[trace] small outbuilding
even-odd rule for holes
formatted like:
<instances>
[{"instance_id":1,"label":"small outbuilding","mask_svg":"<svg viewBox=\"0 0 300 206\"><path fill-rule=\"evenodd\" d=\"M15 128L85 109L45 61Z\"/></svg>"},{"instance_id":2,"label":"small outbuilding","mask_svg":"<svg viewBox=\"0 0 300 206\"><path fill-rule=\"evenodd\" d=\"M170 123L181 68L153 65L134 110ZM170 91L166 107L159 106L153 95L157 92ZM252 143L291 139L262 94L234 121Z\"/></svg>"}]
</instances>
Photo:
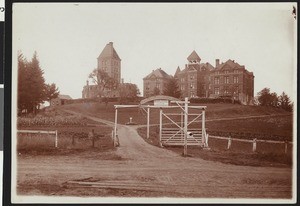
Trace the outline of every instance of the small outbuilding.
<instances>
[{"instance_id":1,"label":"small outbuilding","mask_svg":"<svg viewBox=\"0 0 300 206\"><path fill-rule=\"evenodd\" d=\"M57 106L67 104L65 103L69 100L73 100L72 99L69 95L58 95L58 97L51 100L50 102L50 106Z\"/></svg>"}]
</instances>

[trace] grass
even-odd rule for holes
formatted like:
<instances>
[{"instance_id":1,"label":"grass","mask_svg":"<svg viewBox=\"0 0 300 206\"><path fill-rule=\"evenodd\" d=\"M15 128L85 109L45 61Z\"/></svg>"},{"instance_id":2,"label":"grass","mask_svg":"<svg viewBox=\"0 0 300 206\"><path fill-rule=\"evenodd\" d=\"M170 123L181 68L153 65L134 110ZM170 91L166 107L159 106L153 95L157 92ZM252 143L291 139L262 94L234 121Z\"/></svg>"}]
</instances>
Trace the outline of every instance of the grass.
<instances>
[{"instance_id":1,"label":"grass","mask_svg":"<svg viewBox=\"0 0 300 206\"><path fill-rule=\"evenodd\" d=\"M36 130L58 130L58 149L61 150L69 150L69 152L81 150L86 150L92 148L92 138L88 135L93 129L96 137L94 147L104 151L114 148L113 143L111 138L111 134L112 128L102 125L97 126L83 127L36 127L24 127L19 129ZM19 153L29 153L34 151L37 154L56 153L54 152L58 150L55 148L55 135L39 134L18 133L17 149Z\"/></svg>"},{"instance_id":2,"label":"grass","mask_svg":"<svg viewBox=\"0 0 300 206\"><path fill-rule=\"evenodd\" d=\"M206 119L209 120L223 118L247 117L251 116L266 115L287 115L292 113L290 113L278 108L267 107L253 106L249 106L233 104L227 104L201 104L201 106L207 106L206 113ZM61 109L67 109L71 110L78 111L111 121L114 121L115 112L114 103L109 103L107 106L103 103L87 103L83 104L71 104L62 106ZM142 109L134 108L123 108L118 110L118 123L123 124L129 122L129 118L133 116L133 122L134 122L140 125L146 124L147 114ZM150 116L150 124L159 124L159 109L151 109ZM182 109L177 108L173 109L164 109L165 112L176 113L180 113ZM192 113L201 112L197 109L190 109L189 112ZM174 117L176 121L181 121L179 116L176 118ZM190 105L196 105L195 103Z\"/></svg>"},{"instance_id":3,"label":"grass","mask_svg":"<svg viewBox=\"0 0 300 206\"><path fill-rule=\"evenodd\" d=\"M283 140L292 140L293 121L292 114L281 109L269 107L252 106L248 106L233 104L201 104L201 106L207 106L206 113L206 123L207 133L211 135L229 136L237 138ZM227 151L227 140L218 140L210 138L209 143L212 150L208 151L204 151L198 148L189 147L189 154L193 156L214 161L218 161L231 164L261 166L283 165L287 166L291 166L292 148L289 144L288 154L284 154L284 144L279 144L257 143L257 153L251 153L252 143L234 142L233 140L231 150ZM76 111L110 121L114 121L115 113L114 102L107 105L103 103L85 103L83 104L72 104L59 107L58 110L65 109ZM140 125L146 125L146 114L143 110L136 108L123 108L118 110L118 124L124 124L128 123L131 116L134 122ZM150 126L150 138L146 140L146 128L139 128L138 133L149 143L153 145L159 146L158 131L158 126ZM152 109L150 116L150 124L159 124L159 109ZM168 147L168 149L182 154L182 147ZM179 108L174 109L164 110L165 112L176 113L181 113ZM249 119L219 120L226 118L242 118L240 117L253 117ZM70 141L72 137L67 135L64 145L70 145ZM107 131L103 133L106 137L110 136L111 129L106 127ZM200 110L190 109L189 113L200 113ZM190 127L198 127L200 123L190 124ZM180 117L172 117L176 122L180 122ZM88 147L89 143L85 146L84 143L80 144L81 147ZM72 128L73 133L81 128ZM266 117L254 117L252 116L270 115ZM108 141L104 144L112 146L111 142ZM164 123L169 122L164 117ZM104 127L99 127L102 133ZM85 127L90 131L92 127ZM61 132L66 128L62 127ZM86 136L89 131L85 131Z\"/></svg>"},{"instance_id":4,"label":"grass","mask_svg":"<svg viewBox=\"0 0 300 206\"><path fill-rule=\"evenodd\" d=\"M287 154L256 152L257 153L235 151L225 150L212 149L208 151L195 146L190 146L187 150L189 156L206 160L220 162L227 164L233 164L235 165L250 166L285 167L292 167L292 154ZM182 154L183 150L183 147L169 147L167 148L177 153Z\"/></svg>"}]
</instances>

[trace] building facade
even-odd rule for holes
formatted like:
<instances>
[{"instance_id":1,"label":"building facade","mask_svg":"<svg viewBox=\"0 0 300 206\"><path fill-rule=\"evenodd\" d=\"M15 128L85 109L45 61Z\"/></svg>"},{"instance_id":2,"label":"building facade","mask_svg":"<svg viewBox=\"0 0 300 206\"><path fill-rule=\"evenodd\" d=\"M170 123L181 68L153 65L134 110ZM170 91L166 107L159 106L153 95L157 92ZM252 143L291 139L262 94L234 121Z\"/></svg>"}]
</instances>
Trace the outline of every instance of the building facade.
<instances>
[{"instance_id":1,"label":"building facade","mask_svg":"<svg viewBox=\"0 0 300 206\"><path fill-rule=\"evenodd\" d=\"M198 54L194 51L187 58L188 62L189 63L185 65L185 68L181 71L179 67L178 67L176 72L174 76L177 78L178 85L180 89L182 97L187 97L191 98L196 97L209 97L209 90L208 92L209 84L209 77L210 71L214 68L211 64L207 63L201 63L201 59Z\"/></svg>"},{"instance_id":2,"label":"building facade","mask_svg":"<svg viewBox=\"0 0 300 206\"><path fill-rule=\"evenodd\" d=\"M219 64L219 59L216 59L216 65L215 69L211 71L210 76L210 85L211 97L230 97L236 100L238 100L243 104L252 104L254 96L254 77L253 72L250 72L245 69L245 66L239 64L233 60L228 60L224 63Z\"/></svg>"},{"instance_id":3,"label":"building facade","mask_svg":"<svg viewBox=\"0 0 300 206\"><path fill-rule=\"evenodd\" d=\"M121 60L119 56L113 46L113 42L109 42L104 48L100 54L97 59L97 69L105 71L108 75L110 77L114 79L118 84L122 83L121 76ZM82 98L106 97L118 97L119 95L117 88L111 89L103 89L96 85L90 85L88 81L87 81L85 86L83 87L82 94ZM98 81L99 83L99 78Z\"/></svg>"},{"instance_id":4,"label":"building facade","mask_svg":"<svg viewBox=\"0 0 300 206\"><path fill-rule=\"evenodd\" d=\"M234 100L238 100L243 104L253 104L254 92L254 77L253 73L246 70L244 66L239 64L233 60L229 60L224 63L220 63L220 59L216 59L215 67L209 63L201 63L201 59L197 53L194 50L187 58L188 62L182 70L178 67L174 75L176 79L181 92L181 98L185 97L194 98L198 97L203 98L215 98L222 97L231 98ZM164 72L164 79L161 74L159 79L157 77L158 71L156 70L144 78L144 98L153 95L153 91L155 87L158 87L167 81L169 75ZM163 92L163 89L159 90Z\"/></svg>"},{"instance_id":5,"label":"building facade","mask_svg":"<svg viewBox=\"0 0 300 206\"><path fill-rule=\"evenodd\" d=\"M164 93L165 87L171 77L170 75L169 75L164 71L160 68L157 69L152 71L150 74L143 78L143 88L144 93L143 96L146 97L162 94Z\"/></svg>"}]
</instances>

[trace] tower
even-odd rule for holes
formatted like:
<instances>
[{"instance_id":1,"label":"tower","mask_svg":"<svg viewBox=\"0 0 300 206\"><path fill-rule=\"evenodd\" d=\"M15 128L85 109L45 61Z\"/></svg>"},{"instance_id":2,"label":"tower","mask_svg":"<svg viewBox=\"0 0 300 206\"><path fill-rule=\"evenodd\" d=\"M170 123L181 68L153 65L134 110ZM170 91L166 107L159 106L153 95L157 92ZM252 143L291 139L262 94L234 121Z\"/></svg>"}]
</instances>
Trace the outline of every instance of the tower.
<instances>
[{"instance_id":1,"label":"tower","mask_svg":"<svg viewBox=\"0 0 300 206\"><path fill-rule=\"evenodd\" d=\"M107 72L108 75L113 78L119 83L121 83L121 60L113 46L113 42L109 42L104 48L101 53L97 59L98 64L97 67L98 69L102 69Z\"/></svg>"},{"instance_id":2,"label":"tower","mask_svg":"<svg viewBox=\"0 0 300 206\"><path fill-rule=\"evenodd\" d=\"M190 65L191 64L200 64L201 59L198 54L197 54L195 50L187 57L187 59Z\"/></svg>"}]
</instances>

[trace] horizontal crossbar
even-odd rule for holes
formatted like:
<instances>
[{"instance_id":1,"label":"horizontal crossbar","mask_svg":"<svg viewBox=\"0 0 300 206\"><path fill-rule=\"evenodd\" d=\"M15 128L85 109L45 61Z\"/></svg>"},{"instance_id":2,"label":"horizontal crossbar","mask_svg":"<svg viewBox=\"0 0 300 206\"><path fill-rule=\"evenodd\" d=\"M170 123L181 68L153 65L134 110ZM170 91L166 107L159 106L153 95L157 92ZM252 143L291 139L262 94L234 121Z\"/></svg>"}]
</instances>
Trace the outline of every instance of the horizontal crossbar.
<instances>
[{"instance_id":1,"label":"horizontal crossbar","mask_svg":"<svg viewBox=\"0 0 300 206\"><path fill-rule=\"evenodd\" d=\"M45 134L56 134L56 131L43 131L29 130L17 130L17 132L22 133L30 133Z\"/></svg>"}]
</instances>

